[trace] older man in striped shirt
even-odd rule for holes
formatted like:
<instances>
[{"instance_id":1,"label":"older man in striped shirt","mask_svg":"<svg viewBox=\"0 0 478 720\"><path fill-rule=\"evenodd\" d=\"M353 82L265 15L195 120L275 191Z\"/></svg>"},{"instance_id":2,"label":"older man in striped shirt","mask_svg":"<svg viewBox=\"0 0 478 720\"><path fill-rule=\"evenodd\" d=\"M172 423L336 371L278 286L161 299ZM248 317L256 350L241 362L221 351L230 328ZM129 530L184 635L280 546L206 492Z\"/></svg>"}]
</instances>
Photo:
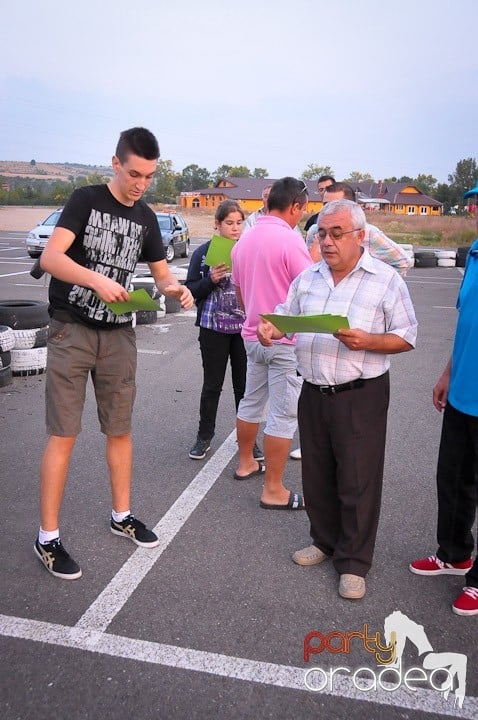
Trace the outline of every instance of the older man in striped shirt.
<instances>
[{"instance_id":1,"label":"older man in striped shirt","mask_svg":"<svg viewBox=\"0 0 478 720\"><path fill-rule=\"evenodd\" d=\"M350 329L342 329L333 334L315 333L298 333L296 348L298 370L304 380L299 402L299 423L302 451L302 473L305 504L311 527L312 545L294 553L293 560L299 565L316 565L330 556L340 576L339 593L343 598L358 599L365 595L365 577L371 566L380 511L389 395L389 377L390 355L414 349L418 325L406 284L392 267L372 257L363 246L366 220L362 208L350 200L338 200L329 203L320 213L318 231L322 261L303 271L291 284L286 302L276 307L276 313L295 315L329 314L347 316ZM262 321L257 330L259 340L266 346L283 334L269 323Z\"/></svg>"}]
</instances>

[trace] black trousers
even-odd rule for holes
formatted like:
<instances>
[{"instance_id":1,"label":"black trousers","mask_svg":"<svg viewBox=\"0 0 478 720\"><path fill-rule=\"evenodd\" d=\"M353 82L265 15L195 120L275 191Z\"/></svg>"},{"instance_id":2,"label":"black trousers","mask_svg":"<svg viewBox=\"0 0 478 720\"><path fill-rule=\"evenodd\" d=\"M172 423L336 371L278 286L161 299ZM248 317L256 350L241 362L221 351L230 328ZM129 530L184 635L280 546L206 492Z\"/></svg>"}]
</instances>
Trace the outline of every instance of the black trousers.
<instances>
[{"instance_id":1,"label":"black trousers","mask_svg":"<svg viewBox=\"0 0 478 720\"><path fill-rule=\"evenodd\" d=\"M200 401L200 418L198 435L202 440L210 441L214 435L218 405L225 377L227 365L229 360L231 364L232 379L236 410L244 394L245 388L247 360L243 340L240 333L228 334L218 332L200 327L199 338L203 369L203 383Z\"/></svg>"},{"instance_id":2,"label":"black trousers","mask_svg":"<svg viewBox=\"0 0 478 720\"><path fill-rule=\"evenodd\" d=\"M389 400L389 372L377 378L366 380L363 386L335 394L325 395L309 383L304 382L299 400L298 416L302 455L302 474L305 505L310 522L312 542L331 558L339 574L348 573L365 576L371 566L380 511L385 449L387 415Z\"/></svg>"},{"instance_id":3,"label":"black trousers","mask_svg":"<svg viewBox=\"0 0 478 720\"><path fill-rule=\"evenodd\" d=\"M478 467L478 418L460 412L448 403L445 407L442 428L437 469L438 514L437 539L439 546L437 556L444 562L453 563L469 559L474 549L474 542L472 528L475 518L478 495L477 471ZM478 555L471 569L466 576L466 582L468 586L478 587Z\"/></svg>"}]
</instances>

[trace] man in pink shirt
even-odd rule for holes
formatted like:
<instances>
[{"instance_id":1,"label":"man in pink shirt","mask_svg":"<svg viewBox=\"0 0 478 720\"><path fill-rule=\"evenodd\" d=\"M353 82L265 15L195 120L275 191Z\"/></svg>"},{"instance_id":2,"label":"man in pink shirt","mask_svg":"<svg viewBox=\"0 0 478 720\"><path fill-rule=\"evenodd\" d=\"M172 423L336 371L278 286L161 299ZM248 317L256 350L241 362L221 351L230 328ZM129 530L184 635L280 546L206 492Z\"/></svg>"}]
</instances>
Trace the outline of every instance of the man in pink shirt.
<instances>
[{"instance_id":1,"label":"man in pink shirt","mask_svg":"<svg viewBox=\"0 0 478 720\"><path fill-rule=\"evenodd\" d=\"M292 280L313 263L304 242L293 229L301 219L308 202L307 188L304 182L291 177L286 177L274 182L268 200L269 214L259 218L255 224L236 244L232 252L233 266L231 278L247 315L242 330L247 356L247 374L245 395L240 403L237 416L237 433L239 448L239 465L234 478L240 480L264 473L264 466L254 458L252 453L259 425L268 403L267 423L264 430L265 480L260 503L264 509L279 509L298 510L304 508L302 496L289 491L283 486L282 477L292 438L297 426L297 404L302 382L296 372L295 342L284 337L269 347L262 347L257 338L256 331L261 313L273 313L277 304L285 301Z\"/></svg>"}]
</instances>

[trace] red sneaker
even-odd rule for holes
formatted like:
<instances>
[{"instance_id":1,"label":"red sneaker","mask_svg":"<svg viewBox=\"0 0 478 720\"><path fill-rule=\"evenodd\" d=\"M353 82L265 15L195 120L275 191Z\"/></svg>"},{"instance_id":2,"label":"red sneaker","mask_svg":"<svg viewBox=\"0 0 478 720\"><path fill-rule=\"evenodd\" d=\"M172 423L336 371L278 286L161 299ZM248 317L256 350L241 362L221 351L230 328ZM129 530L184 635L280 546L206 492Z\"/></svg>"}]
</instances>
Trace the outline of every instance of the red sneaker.
<instances>
[{"instance_id":1,"label":"red sneaker","mask_svg":"<svg viewBox=\"0 0 478 720\"><path fill-rule=\"evenodd\" d=\"M456 614L464 616L469 616L478 614L478 588L469 586L471 587L465 587L462 593L454 602L452 606L452 610Z\"/></svg>"},{"instance_id":2,"label":"red sneaker","mask_svg":"<svg viewBox=\"0 0 478 720\"><path fill-rule=\"evenodd\" d=\"M421 575L464 575L472 568L472 560L470 559L457 563L446 563L442 561L434 555L421 559L412 562L409 566L409 568L413 573Z\"/></svg>"}]
</instances>

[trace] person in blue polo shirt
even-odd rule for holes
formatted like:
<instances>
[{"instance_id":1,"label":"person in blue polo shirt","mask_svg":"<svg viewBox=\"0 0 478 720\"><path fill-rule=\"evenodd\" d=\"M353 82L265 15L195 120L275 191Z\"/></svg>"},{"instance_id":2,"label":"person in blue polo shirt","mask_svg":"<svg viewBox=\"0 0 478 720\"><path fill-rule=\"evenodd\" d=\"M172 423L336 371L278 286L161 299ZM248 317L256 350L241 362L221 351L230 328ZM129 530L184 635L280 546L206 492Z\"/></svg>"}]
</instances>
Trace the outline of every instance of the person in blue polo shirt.
<instances>
[{"instance_id":1,"label":"person in blue polo shirt","mask_svg":"<svg viewBox=\"0 0 478 720\"><path fill-rule=\"evenodd\" d=\"M439 412L444 411L437 470L438 515L437 532L438 549L436 554L412 562L409 567L412 572L421 575L465 575L465 587L452 606L453 612L461 616L478 615L478 556L472 561L471 555L474 549L474 539L472 533L478 497L477 467L478 459L478 385L476 378L478 351L478 239L471 245L467 258L465 272L457 301L458 317L452 355L444 371L433 390L433 404ZM464 197L478 196L478 185L466 193Z\"/></svg>"}]
</instances>

